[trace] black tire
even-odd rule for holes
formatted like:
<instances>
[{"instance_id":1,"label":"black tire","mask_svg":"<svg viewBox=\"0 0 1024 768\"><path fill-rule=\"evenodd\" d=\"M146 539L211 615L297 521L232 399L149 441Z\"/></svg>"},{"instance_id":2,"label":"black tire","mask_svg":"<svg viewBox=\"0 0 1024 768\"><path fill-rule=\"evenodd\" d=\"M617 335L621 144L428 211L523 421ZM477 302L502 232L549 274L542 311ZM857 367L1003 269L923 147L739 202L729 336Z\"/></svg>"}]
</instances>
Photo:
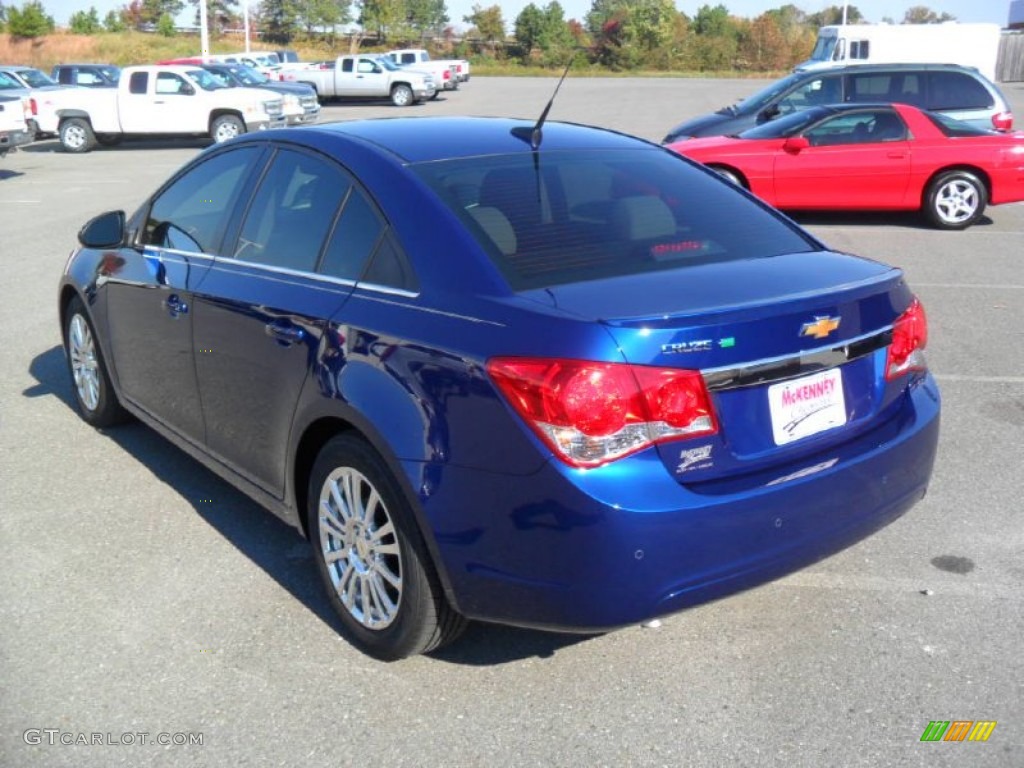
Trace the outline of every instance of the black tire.
<instances>
[{"instance_id":1,"label":"black tire","mask_svg":"<svg viewBox=\"0 0 1024 768\"><path fill-rule=\"evenodd\" d=\"M338 434L324 445L315 462L309 482L307 513L308 530L317 566L331 603L341 619L342 635L361 651L380 660L395 660L433 650L459 637L468 622L448 605L411 509L383 460L367 443L354 434Z\"/></svg>"},{"instance_id":2,"label":"black tire","mask_svg":"<svg viewBox=\"0 0 1024 768\"><path fill-rule=\"evenodd\" d=\"M77 296L70 301L66 311L64 334L65 353L78 410L84 421L97 428L109 427L127 420L129 416L119 402L112 386L105 361L96 338L94 326L82 301Z\"/></svg>"},{"instance_id":3,"label":"black tire","mask_svg":"<svg viewBox=\"0 0 1024 768\"><path fill-rule=\"evenodd\" d=\"M416 102L415 97L411 87L405 84L400 83L393 86L390 94L392 105L400 107L411 106Z\"/></svg>"},{"instance_id":4,"label":"black tire","mask_svg":"<svg viewBox=\"0 0 1024 768\"><path fill-rule=\"evenodd\" d=\"M91 125L86 118L67 118L60 124L58 136L63 149L70 153L85 153L91 151L96 145L97 141Z\"/></svg>"},{"instance_id":5,"label":"black tire","mask_svg":"<svg viewBox=\"0 0 1024 768\"><path fill-rule=\"evenodd\" d=\"M961 170L955 170L940 174L929 184L924 201L924 214L933 225L941 229L954 230L964 229L978 221L982 216L988 201L988 193L985 184L973 173Z\"/></svg>"},{"instance_id":6,"label":"black tire","mask_svg":"<svg viewBox=\"0 0 1024 768\"><path fill-rule=\"evenodd\" d=\"M101 146L108 147L116 146L122 143L123 139L123 134L97 134L96 139Z\"/></svg>"},{"instance_id":7,"label":"black tire","mask_svg":"<svg viewBox=\"0 0 1024 768\"><path fill-rule=\"evenodd\" d=\"M742 188L746 188L743 180L736 172L724 167L718 166L709 166L709 168L731 183Z\"/></svg>"},{"instance_id":8,"label":"black tire","mask_svg":"<svg viewBox=\"0 0 1024 768\"><path fill-rule=\"evenodd\" d=\"M246 131L245 123L235 115L227 114L219 116L212 121L210 128L210 134L215 143L222 143L238 136L243 135Z\"/></svg>"}]
</instances>

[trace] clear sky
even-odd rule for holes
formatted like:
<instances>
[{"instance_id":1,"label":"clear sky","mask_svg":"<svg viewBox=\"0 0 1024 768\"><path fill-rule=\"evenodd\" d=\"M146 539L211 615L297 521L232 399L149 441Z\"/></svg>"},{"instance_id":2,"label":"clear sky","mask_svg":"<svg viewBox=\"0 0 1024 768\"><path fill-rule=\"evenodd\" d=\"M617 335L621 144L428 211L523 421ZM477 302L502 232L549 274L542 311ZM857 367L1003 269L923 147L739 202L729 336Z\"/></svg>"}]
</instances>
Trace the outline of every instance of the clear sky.
<instances>
[{"instance_id":1,"label":"clear sky","mask_svg":"<svg viewBox=\"0 0 1024 768\"><path fill-rule=\"evenodd\" d=\"M908 8L917 5L924 5L939 13L945 12L964 22L993 22L1005 26L1008 20L1010 0L862 0L850 4L857 7L868 21L878 21L887 16L899 22ZM677 0L676 7L692 17L705 4L713 6L722 4L735 16L754 18L767 10L791 3L809 13L813 13L833 5L841 5L839 1L815 0ZM485 8L497 4L501 7L508 28L530 0L446 0L449 18L454 26L464 29L463 17L469 14L474 4ZM126 0L42 0L44 8L61 25L65 25L73 12L95 6L102 19L109 10L126 5ZM559 0L567 18L575 18L582 21L592 6L591 0ZM22 5L22 0L4 0L6 5ZM194 12L190 10L182 17L190 23ZM544 7L549 0L532 0L539 7ZM251 0L250 7L256 7L259 0Z\"/></svg>"}]
</instances>

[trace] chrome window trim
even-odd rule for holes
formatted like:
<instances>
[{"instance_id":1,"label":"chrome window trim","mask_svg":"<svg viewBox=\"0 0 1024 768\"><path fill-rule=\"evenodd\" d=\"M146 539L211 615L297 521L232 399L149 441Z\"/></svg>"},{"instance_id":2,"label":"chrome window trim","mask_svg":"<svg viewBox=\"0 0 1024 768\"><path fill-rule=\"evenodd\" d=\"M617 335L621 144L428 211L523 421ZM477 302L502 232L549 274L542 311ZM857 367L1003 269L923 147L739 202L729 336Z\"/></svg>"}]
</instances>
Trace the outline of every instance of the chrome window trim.
<instances>
[{"instance_id":1,"label":"chrome window trim","mask_svg":"<svg viewBox=\"0 0 1024 768\"><path fill-rule=\"evenodd\" d=\"M804 351L796 354L762 359L747 363L702 370L701 373L708 391L725 391L769 384L794 379L808 374L835 367L867 356L891 344L893 327L890 325L876 331L844 341L840 344Z\"/></svg>"}]
</instances>

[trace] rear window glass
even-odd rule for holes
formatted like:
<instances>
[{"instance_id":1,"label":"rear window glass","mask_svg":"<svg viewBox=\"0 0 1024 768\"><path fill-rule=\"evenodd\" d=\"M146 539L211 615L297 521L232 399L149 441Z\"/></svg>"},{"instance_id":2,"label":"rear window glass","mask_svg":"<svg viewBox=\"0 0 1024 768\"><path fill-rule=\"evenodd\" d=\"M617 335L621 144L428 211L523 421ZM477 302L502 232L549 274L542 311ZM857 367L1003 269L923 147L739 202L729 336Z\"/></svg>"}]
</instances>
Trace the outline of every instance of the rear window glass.
<instances>
[{"instance_id":1,"label":"rear window glass","mask_svg":"<svg viewBox=\"0 0 1024 768\"><path fill-rule=\"evenodd\" d=\"M955 72L936 71L929 74L929 108L935 110L991 109L994 105L994 96L978 80L966 74Z\"/></svg>"},{"instance_id":2,"label":"rear window glass","mask_svg":"<svg viewBox=\"0 0 1024 768\"><path fill-rule=\"evenodd\" d=\"M667 150L569 151L468 158L417 165L416 170L462 221L517 291L647 272L674 270L708 262L771 257L785 253L814 250L817 246L809 237L717 176L705 172Z\"/></svg>"},{"instance_id":3,"label":"rear window glass","mask_svg":"<svg viewBox=\"0 0 1024 768\"><path fill-rule=\"evenodd\" d=\"M939 130L949 137L962 137L985 136L999 135L998 132L976 127L972 125L940 113L930 113L926 112L924 113Z\"/></svg>"}]
</instances>

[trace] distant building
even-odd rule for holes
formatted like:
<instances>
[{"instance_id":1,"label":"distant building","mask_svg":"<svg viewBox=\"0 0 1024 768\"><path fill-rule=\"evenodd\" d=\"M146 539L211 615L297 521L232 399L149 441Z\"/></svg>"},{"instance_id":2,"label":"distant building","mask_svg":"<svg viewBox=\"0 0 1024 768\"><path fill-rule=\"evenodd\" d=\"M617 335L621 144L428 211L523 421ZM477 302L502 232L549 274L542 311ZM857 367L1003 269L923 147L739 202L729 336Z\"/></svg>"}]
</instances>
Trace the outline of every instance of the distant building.
<instances>
[{"instance_id":1,"label":"distant building","mask_svg":"<svg viewBox=\"0 0 1024 768\"><path fill-rule=\"evenodd\" d=\"M1009 9L1007 28L1012 29L1024 29L1024 0L1012 0L1010 4Z\"/></svg>"}]
</instances>

